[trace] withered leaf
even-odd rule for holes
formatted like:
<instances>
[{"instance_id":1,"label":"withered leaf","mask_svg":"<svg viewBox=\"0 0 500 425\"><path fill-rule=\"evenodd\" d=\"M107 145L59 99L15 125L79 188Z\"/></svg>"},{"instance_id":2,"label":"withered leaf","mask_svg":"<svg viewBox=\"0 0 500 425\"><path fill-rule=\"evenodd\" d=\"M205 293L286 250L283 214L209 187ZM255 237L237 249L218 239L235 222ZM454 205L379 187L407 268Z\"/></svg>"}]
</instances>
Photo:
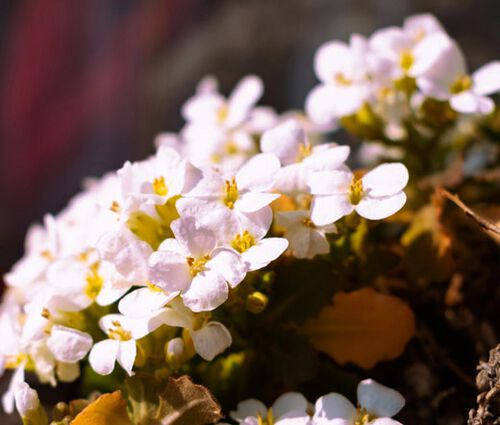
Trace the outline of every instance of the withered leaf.
<instances>
[{"instance_id":1,"label":"withered leaf","mask_svg":"<svg viewBox=\"0 0 500 425\"><path fill-rule=\"evenodd\" d=\"M122 396L120 391L116 391L112 393L102 395L80 412L71 423L71 425L114 425L118 424L123 425L133 425L127 414L126 403Z\"/></svg>"},{"instance_id":2,"label":"withered leaf","mask_svg":"<svg viewBox=\"0 0 500 425\"><path fill-rule=\"evenodd\" d=\"M157 418L160 424L165 425L202 425L214 423L222 418L221 410L220 406L209 390L205 387L194 383L189 376L185 375L178 378L169 378L166 389L160 394L160 403L157 414Z\"/></svg>"},{"instance_id":3,"label":"withered leaf","mask_svg":"<svg viewBox=\"0 0 500 425\"><path fill-rule=\"evenodd\" d=\"M348 293L342 292L336 294L333 301L333 305L323 308L317 318L307 321L300 331L308 336L313 346L319 351L325 352L336 361L342 365L350 362L367 369L371 368L380 361L393 359L402 354L409 340L413 337L415 330L415 320L413 312L406 303L394 296L377 293L371 288L365 288Z\"/></svg>"}]
</instances>

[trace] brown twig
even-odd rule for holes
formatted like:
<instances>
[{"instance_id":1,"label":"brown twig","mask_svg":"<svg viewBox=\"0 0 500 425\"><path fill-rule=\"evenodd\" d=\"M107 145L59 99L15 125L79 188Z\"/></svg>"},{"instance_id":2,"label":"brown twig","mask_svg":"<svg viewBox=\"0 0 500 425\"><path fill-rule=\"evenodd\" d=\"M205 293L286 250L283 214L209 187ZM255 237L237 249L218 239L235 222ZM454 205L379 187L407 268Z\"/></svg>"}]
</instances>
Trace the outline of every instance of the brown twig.
<instances>
[{"instance_id":1,"label":"brown twig","mask_svg":"<svg viewBox=\"0 0 500 425\"><path fill-rule=\"evenodd\" d=\"M494 223L476 213L463 203L457 195L452 194L446 190L442 188L438 188L438 193L448 199L454 203L468 216L474 220L484 229L495 233L500 235L500 227Z\"/></svg>"}]
</instances>

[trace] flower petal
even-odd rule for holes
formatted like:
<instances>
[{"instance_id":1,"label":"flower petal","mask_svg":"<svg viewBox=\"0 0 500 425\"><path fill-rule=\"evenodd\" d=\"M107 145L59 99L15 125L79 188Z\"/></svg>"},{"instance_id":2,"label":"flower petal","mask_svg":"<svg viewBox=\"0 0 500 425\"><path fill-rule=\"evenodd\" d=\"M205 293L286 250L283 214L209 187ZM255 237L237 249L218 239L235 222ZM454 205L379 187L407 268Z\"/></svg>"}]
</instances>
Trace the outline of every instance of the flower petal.
<instances>
[{"instance_id":1,"label":"flower petal","mask_svg":"<svg viewBox=\"0 0 500 425\"><path fill-rule=\"evenodd\" d=\"M490 113L494 110L494 102L490 98L476 94L471 91L467 91L458 94L451 97L450 102L451 107L458 112L465 113L486 115Z\"/></svg>"},{"instance_id":2,"label":"flower petal","mask_svg":"<svg viewBox=\"0 0 500 425\"><path fill-rule=\"evenodd\" d=\"M137 347L136 346L136 342L133 338L132 340L124 341L119 343L119 349L117 355L117 360L121 367L126 371L129 376L133 375L132 369L135 360Z\"/></svg>"},{"instance_id":3,"label":"flower petal","mask_svg":"<svg viewBox=\"0 0 500 425\"><path fill-rule=\"evenodd\" d=\"M189 268L186 262L186 258L177 253L169 251L157 251L150 256L149 261L149 268L150 266L149 277L150 281L161 288L166 291L176 291L185 289L189 284L192 278L189 271Z\"/></svg>"},{"instance_id":4,"label":"flower petal","mask_svg":"<svg viewBox=\"0 0 500 425\"><path fill-rule=\"evenodd\" d=\"M314 69L317 76L323 83L333 83L336 73L340 73L344 74L348 68L348 64L347 62L351 56L351 53L349 47L346 43L339 41L331 41L322 45L317 51L314 58Z\"/></svg>"},{"instance_id":5,"label":"flower petal","mask_svg":"<svg viewBox=\"0 0 500 425\"><path fill-rule=\"evenodd\" d=\"M200 329L192 332L192 338L195 350L202 358L208 361L212 360L232 344L232 338L230 333L225 326L218 322L209 322Z\"/></svg>"},{"instance_id":6,"label":"flower petal","mask_svg":"<svg viewBox=\"0 0 500 425\"><path fill-rule=\"evenodd\" d=\"M119 348L119 341L108 339L106 339L95 344L90 353L89 358L89 362L95 372L102 375L109 375L113 371Z\"/></svg>"},{"instance_id":7,"label":"flower petal","mask_svg":"<svg viewBox=\"0 0 500 425\"><path fill-rule=\"evenodd\" d=\"M254 156L241 167L235 176L235 179L239 190L264 191L268 190L272 187L274 178L276 173L280 168L280 163L278 157L272 153L262 153Z\"/></svg>"},{"instance_id":8,"label":"flower petal","mask_svg":"<svg viewBox=\"0 0 500 425\"><path fill-rule=\"evenodd\" d=\"M402 409L405 404L405 399L400 393L395 390L378 383L370 378L362 381L358 384L357 393L358 403L368 411L378 417L391 417L397 414Z\"/></svg>"},{"instance_id":9,"label":"flower petal","mask_svg":"<svg viewBox=\"0 0 500 425\"><path fill-rule=\"evenodd\" d=\"M267 407L260 401L256 399L247 399L237 404L236 411L231 411L230 414L231 418L239 422L248 417L256 417L259 415L263 417L267 416Z\"/></svg>"},{"instance_id":10,"label":"flower petal","mask_svg":"<svg viewBox=\"0 0 500 425\"><path fill-rule=\"evenodd\" d=\"M308 184L313 195L322 195L345 194L349 191L349 187L353 179L353 175L351 171L333 170L326 171L318 171L311 174L308 179Z\"/></svg>"},{"instance_id":11,"label":"flower petal","mask_svg":"<svg viewBox=\"0 0 500 425\"><path fill-rule=\"evenodd\" d=\"M120 232L104 234L98 241L98 250L103 260L109 261L114 264L118 272L131 282L140 282L147 279L147 260L153 249L145 242L137 239L134 235L127 231L118 231Z\"/></svg>"},{"instance_id":12,"label":"flower petal","mask_svg":"<svg viewBox=\"0 0 500 425\"><path fill-rule=\"evenodd\" d=\"M282 195L278 193L262 193L248 192L240 196L241 197L234 203L234 208L244 213L248 213L255 212L267 206L277 199Z\"/></svg>"},{"instance_id":13,"label":"flower petal","mask_svg":"<svg viewBox=\"0 0 500 425\"><path fill-rule=\"evenodd\" d=\"M391 195L398 193L407 185L409 178L408 170L402 163L386 163L378 166L363 176L362 179L363 189L367 192L369 196L377 197Z\"/></svg>"},{"instance_id":14,"label":"flower petal","mask_svg":"<svg viewBox=\"0 0 500 425\"><path fill-rule=\"evenodd\" d=\"M492 94L500 90L500 61L495 61L487 64L481 67L473 73L472 77L473 81L473 91L480 95L487 95Z\"/></svg>"},{"instance_id":15,"label":"flower petal","mask_svg":"<svg viewBox=\"0 0 500 425\"><path fill-rule=\"evenodd\" d=\"M216 308L224 302L228 296L228 286L223 276L215 271L206 271L197 274L193 279L190 285L182 294L184 304L194 312L206 311L210 311Z\"/></svg>"},{"instance_id":16,"label":"flower petal","mask_svg":"<svg viewBox=\"0 0 500 425\"><path fill-rule=\"evenodd\" d=\"M245 277L247 270L247 265L242 262L239 255L228 249L222 248L215 251L211 260L206 264L207 268L212 269L224 277L225 280L233 287L239 284Z\"/></svg>"},{"instance_id":17,"label":"flower petal","mask_svg":"<svg viewBox=\"0 0 500 425\"><path fill-rule=\"evenodd\" d=\"M216 242L214 233L210 230L199 225L193 217L185 216L172 222L171 227L176 239L186 250L186 251L196 258L211 252L215 246Z\"/></svg>"},{"instance_id":18,"label":"flower petal","mask_svg":"<svg viewBox=\"0 0 500 425\"><path fill-rule=\"evenodd\" d=\"M264 267L279 257L288 247L288 243L287 239L274 237L275 238L267 238L263 239L246 251L242 253L242 259L250 264L250 271L256 270Z\"/></svg>"},{"instance_id":19,"label":"flower petal","mask_svg":"<svg viewBox=\"0 0 500 425\"><path fill-rule=\"evenodd\" d=\"M291 119L265 132L262 136L260 141L260 145L262 152L275 154L279 159L282 165L288 165L295 162L299 154L299 145L306 142L306 136L303 128L296 120Z\"/></svg>"},{"instance_id":20,"label":"flower petal","mask_svg":"<svg viewBox=\"0 0 500 425\"><path fill-rule=\"evenodd\" d=\"M355 208L356 212L363 217L372 220L379 220L391 216L403 207L407 199L404 192L400 192L396 194L384 197L375 197L365 196Z\"/></svg>"},{"instance_id":21,"label":"flower petal","mask_svg":"<svg viewBox=\"0 0 500 425\"><path fill-rule=\"evenodd\" d=\"M168 292L158 289L151 289L148 287L140 288L131 292L121 299L118 306L120 313L133 318L138 318L150 315L162 307L178 295L179 291L172 292Z\"/></svg>"},{"instance_id":22,"label":"flower petal","mask_svg":"<svg viewBox=\"0 0 500 425\"><path fill-rule=\"evenodd\" d=\"M54 325L51 330L51 334L47 340L47 346L58 361L70 363L74 363L79 361L84 358L91 348L93 343L92 337L87 333L63 326L58 325Z\"/></svg>"},{"instance_id":23,"label":"flower petal","mask_svg":"<svg viewBox=\"0 0 500 425\"><path fill-rule=\"evenodd\" d=\"M346 419L344 420L352 421L356 414L356 409L352 403L347 398L340 394L336 393L329 393L319 398L315 404L315 413L313 419L314 421L321 420Z\"/></svg>"},{"instance_id":24,"label":"flower petal","mask_svg":"<svg viewBox=\"0 0 500 425\"><path fill-rule=\"evenodd\" d=\"M350 214L354 209L345 194L339 194L341 195L321 196L314 197L311 206L311 219L315 224L320 226L330 224L336 221L346 215Z\"/></svg>"},{"instance_id":25,"label":"flower petal","mask_svg":"<svg viewBox=\"0 0 500 425\"><path fill-rule=\"evenodd\" d=\"M297 412L301 412L305 413L309 404L303 395L297 392L287 392L278 397L272 406L273 416L278 419L284 415L292 411Z\"/></svg>"},{"instance_id":26,"label":"flower petal","mask_svg":"<svg viewBox=\"0 0 500 425\"><path fill-rule=\"evenodd\" d=\"M248 118L250 111L262 95L264 89L262 81L260 78L254 75L250 75L242 79L234 89L228 100L228 105L229 109L227 118L225 124L229 127L233 127L241 123Z\"/></svg>"}]
</instances>

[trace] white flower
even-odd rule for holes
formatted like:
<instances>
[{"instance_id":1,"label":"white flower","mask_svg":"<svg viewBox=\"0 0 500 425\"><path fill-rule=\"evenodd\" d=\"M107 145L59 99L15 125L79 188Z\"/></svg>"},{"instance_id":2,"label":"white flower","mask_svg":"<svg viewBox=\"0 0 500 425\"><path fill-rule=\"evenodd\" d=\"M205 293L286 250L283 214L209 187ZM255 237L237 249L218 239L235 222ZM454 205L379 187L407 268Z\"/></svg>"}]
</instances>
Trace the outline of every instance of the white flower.
<instances>
[{"instance_id":1,"label":"white flower","mask_svg":"<svg viewBox=\"0 0 500 425\"><path fill-rule=\"evenodd\" d=\"M59 232L56 221L52 215L44 215L44 226L38 225L32 225L28 231L25 240L25 254L4 277L7 285L14 287L26 287L30 286L33 290L32 284L36 283L44 274L51 262L58 256L60 251Z\"/></svg>"},{"instance_id":2,"label":"white flower","mask_svg":"<svg viewBox=\"0 0 500 425\"><path fill-rule=\"evenodd\" d=\"M217 125L229 129L234 128L242 124L248 118L251 111L254 106L263 93L263 85L261 79L252 75L242 79L235 88L227 100L217 92L217 88L212 80L211 85L204 84L200 85L196 95L187 101L182 109L182 114L188 123L201 123L211 125Z\"/></svg>"},{"instance_id":3,"label":"white flower","mask_svg":"<svg viewBox=\"0 0 500 425\"><path fill-rule=\"evenodd\" d=\"M315 72L321 83L313 89L306 99L306 111L312 120L320 124L325 124L343 116L350 115L362 106L363 102L367 100L371 93L369 77L368 48L367 39L357 34L351 36L349 45L340 41L333 41L323 44L316 53L314 62Z\"/></svg>"},{"instance_id":4,"label":"white flower","mask_svg":"<svg viewBox=\"0 0 500 425\"><path fill-rule=\"evenodd\" d=\"M113 264L117 271L123 278L127 282L129 287L135 284L147 281L148 277L148 267L147 262L150 255L153 251L149 244L140 240L127 228L123 228L115 232L110 232L105 234L99 239L97 247L100 258Z\"/></svg>"},{"instance_id":5,"label":"white flower","mask_svg":"<svg viewBox=\"0 0 500 425\"><path fill-rule=\"evenodd\" d=\"M405 403L403 396L398 392L392 389L382 385L370 379L362 380L358 385L357 394L359 407L357 408L346 398L342 395L337 393L332 393L322 396L316 401L313 422L316 425L355 425L360 423L368 425L402 425L397 421L390 419L402 409Z\"/></svg>"},{"instance_id":6,"label":"white flower","mask_svg":"<svg viewBox=\"0 0 500 425\"><path fill-rule=\"evenodd\" d=\"M168 292L180 291L185 305L193 311L206 311L213 310L224 302L228 296L228 284L234 288L242 281L246 274L247 268L234 251L224 248L216 248L217 242L215 235L212 231L197 224L193 217L184 217L171 223L171 227L176 239L166 239L150 257L149 261L150 271L150 281L155 285Z\"/></svg>"},{"instance_id":7,"label":"white flower","mask_svg":"<svg viewBox=\"0 0 500 425\"><path fill-rule=\"evenodd\" d=\"M328 254L330 250L330 245L324 234L331 233L336 233L337 230L335 224L317 225L312 222L310 211L300 210L297 211L281 212L277 212L275 216L276 223L286 229L284 236L289 242L289 247L294 257L311 259L317 255Z\"/></svg>"},{"instance_id":8,"label":"white flower","mask_svg":"<svg viewBox=\"0 0 500 425\"><path fill-rule=\"evenodd\" d=\"M437 33L445 33L445 31L440 23L434 15L425 13L426 14L419 14L410 16L404 20L403 29L406 34L410 36L413 40L417 42L432 34Z\"/></svg>"},{"instance_id":9,"label":"white flower","mask_svg":"<svg viewBox=\"0 0 500 425\"><path fill-rule=\"evenodd\" d=\"M65 311L80 311L90 306L94 301L101 305L107 305L111 304L121 297L129 289L121 283L123 278L111 263L98 261L96 252L83 253L84 258L76 258L72 257L55 261L48 270L47 276L50 286L51 295L46 306L50 309L59 309Z\"/></svg>"},{"instance_id":10,"label":"white flower","mask_svg":"<svg viewBox=\"0 0 500 425\"><path fill-rule=\"evenodd\" d=\"M364 218L375 220L386 218L401 209L406 201L406 194L402 191L409 179L407 168L401 163L381 164L359 179L355 177L351 171L347 170L320 171L312 174L309 183L311 192L314 196L311 207L311 218L315 225L324 225L332 223L354 211Z\"/></svg>"},{"instance_id":11,"label":"white flower","mask_svg":"<svg viewBox=\"0 0 500 425\"><path fill-rule=\"evenodd\" d=\"M96 343L91 350L89 356L89 361L94 371L102 375L107 375L113 372L116 360L120 365L129 375L133 374L132 370L136 355L136 341L153 331L160 324L153 324L149 319L135 319L116 314L110 314L102 317L99 321L100 328L107 334L108 338Z\"/></svg>"},{"instance_id":12,"label":"white flower","mask_svg":"<svg viewBox=\"0 0 500 425\"><path fill-rule=\"evenodd\" d=\"M214 231L220 237L234 232L240 225L244 228L255 225L266 220L271 214L271 209L267 206L281 194L271 193L276 173L281 167L278 158L272 154L260 154L255 156L242 166L234 175L224 176L218 173L207 171L194 189L178 200L176 206L181 217L188 216L195 217L200 223Z\"/></svg>"},{"instance_id":13,"label":"white flower","mask_svg":"<svg viewBox=\"0 0 500 425\"><path fill-rule=\"evenodd\" d=\"M243 262L248 265L248 271L252 271L260 269L267 266L271 262L278 258L288 247L288 242L286 239L277 237L264 238L258 234L256 235L245 229L243 232L236 234L231 243L232 248L240 254Z\"/></svg>"},{"instance_id":14,"label":"white flower","mask_svg":"<svg viewBox=\"0 0 500 425\"><path fill-rule=\"evenodd\" d=\"M416 83L424 95L441 100L449 100L451 107L458 112L478 114L490 114L494 108L494 102L487 96L500 91L500 61L491 62L483 66L470 75L467 72L465 60L457 44L452 40L442 35L433 38L439 38L438 43L430 41L422 47L432 52L440 42L443 46L439 58L423 65Z\"/></svg>"},{"instance_id":15,"label":"white flower","mask_svg":"<svg viewBox=\"0 0 500 425\"><path fill-rule=\"evenodd\" d=\"M295 119L290 119L263 134L260 144L262 152L275 154L279 159L283 167L277 172L274 187L276 191L290 193L301 192L307 190L307 180L310 173L315 171L338 168L344 163L351 149L347 146L340 146L333 144L324 144L316 146L311 145L301 123Z\"/></svg>"},{"instance_id":16,"label":"white flower","mask_svg":"<svg viewBox=\"0 0 500 425\"><path fill-rule=\"evenodd\" d=\"M127 202L132 205L125 206L126 209L137 209L137 203L141 206L145 203L155 205L163 204L170 198L181 194L185 189L188 190L193 183L198 177L197 171L184 160L180 156L174 149L167 147L160 147L154 156L145 161L133 163L127 162L122 169L117 172L121 178L123 195Z\"/></svg>"},{"instance_id":17,"label":"white flower","mask_svg":"<svg viewBox=\"0 0 500 425\"><path fill-rule=\"evenodd\" d=\"M263 126L263 115L269 116L268 112L261 111L260 117L256 116L254 106L263 93L263 83L257 76L247 76L237 85L227 100L217 92L217 85L214 79L206 79L200 83L196 95L187 101L183 107L182 113L187 123L180 133L186 144L185 153L192 163L199 167L214 165L219 169L233 170L240 166L248 157L254 153L254 145L251 134Z\"/></svg>"},{"instance_id":18,"label":"white flower","mask_svg":"<svg viewBox=\"0 0 500 425\"><path fill-rule=\"evenodd\" d=\"M195 351L204 359L210 361L214 359L217 355L221 353L232 344L232 338L230 332L222 323L208 320L207 315L197 315L183 305L178 299L174 299L164 308L158 313L155 319L169 326L176 327L181 327L189 331ZM178 352L180 343L177 337L172 344L168 343L170 348Z\"/></svg>"},{"instance_id":19,"label":"white flower","mask_svg":"<svg viewBox=\"0 0 500 425\"><path fill-rule=\"evenodd\" d=\"M230 416L239 423L245 425L258 425L262 423L270 423L276 425L308 425L311 419L307 413L308 403L302 394L294 392L289 392L282 395L275 401L269 410L261 401L254 399L249 399L238 403L236 411L230 412Z\"/></svg>"}]
</instances>

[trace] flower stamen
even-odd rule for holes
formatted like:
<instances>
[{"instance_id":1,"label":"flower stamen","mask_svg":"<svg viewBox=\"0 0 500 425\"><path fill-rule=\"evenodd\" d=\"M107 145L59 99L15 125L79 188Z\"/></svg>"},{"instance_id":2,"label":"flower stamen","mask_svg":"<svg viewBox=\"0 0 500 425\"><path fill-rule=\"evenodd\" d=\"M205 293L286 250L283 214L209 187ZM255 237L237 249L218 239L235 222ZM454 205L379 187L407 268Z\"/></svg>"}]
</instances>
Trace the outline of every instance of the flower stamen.
<instances>
[{"instance_id":1,"label":"flower stamen","mask_svg":"<svg viewBox=\"0 0 500 425\"><path fill-rule=\"evenodd\" d=\"M364 195L364 191L362 181L363 180L359 179L353 178L349 188L349 200L352 205L357 205L362 199Z\"/></svg>"},{"instance_id":2,"label":"flower stamen","mask_svg":"<svg viewBox=\"0 0 500 425\"><path fill-rule=\"evenodd\" d=\"M165 182L165 178L162 176L159 177L154 179L152 184L154 193L160 196L166 196L168 192L168 190L167 186Z\"/></svg>"},{"instance_id":3,"label":"flower stamen","mask_svg":"<svg viewBox=\"0 0 500 425\"><path fill-rule=\"evenodd\" d=\"M234 177L230 180L225 180L224 193L223 202L229 209L233 209L235 203L239 197L238 188L237 189L237 184Z\"/></svg>"},{"instance_id":4,"label":"flower stamen","mask_svg":"<svg viewBox=\"0 0 500 425\"><path fill-rule=\"evenodd\" d=\"M238 234L236 235L231 243L231 245L237 252L242 253L246 251L250 248L255 245L255 239L246 229L242 234Z\"/></svg>"},{"instance_id":5,"label":"flower stamen","mask_svg":"<svg viewBox=\"0 0 500 425\"><path fill-rule=\"evenodd\" d=\"M204 271L205 269L205 264L210 260L210 256L209 255L205 255L197 259L193 257L188 257L187 256L186 261L189 267L191 276L194 277L199 273Z\"/></svg>"}]
</instances>

